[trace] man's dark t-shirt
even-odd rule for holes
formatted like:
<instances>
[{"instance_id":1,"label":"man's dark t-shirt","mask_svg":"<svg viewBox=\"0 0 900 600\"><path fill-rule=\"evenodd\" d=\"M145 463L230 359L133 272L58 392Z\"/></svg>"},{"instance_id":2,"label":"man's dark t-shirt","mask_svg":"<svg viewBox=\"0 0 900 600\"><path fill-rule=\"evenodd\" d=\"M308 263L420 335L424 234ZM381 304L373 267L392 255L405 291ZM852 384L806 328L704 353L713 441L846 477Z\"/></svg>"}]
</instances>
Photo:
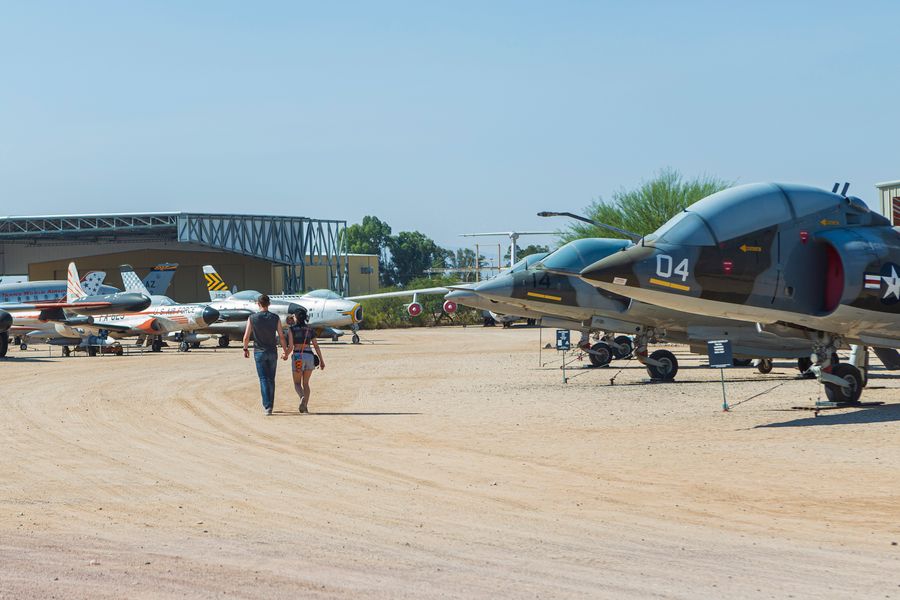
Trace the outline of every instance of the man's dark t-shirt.
<instances>
[{"instance_id":1,"label":"man's dark t-shirt","mask_svg":"<svg viewBox=\"0 0 900 600\"><path fill-rule=\"evenodd\" d=\"M267 311L260 311L250 316L252 328L252 334L255 349L273 352L277 352L277 331L280 320L277 314Z\"/></svg>"}]
</instances>

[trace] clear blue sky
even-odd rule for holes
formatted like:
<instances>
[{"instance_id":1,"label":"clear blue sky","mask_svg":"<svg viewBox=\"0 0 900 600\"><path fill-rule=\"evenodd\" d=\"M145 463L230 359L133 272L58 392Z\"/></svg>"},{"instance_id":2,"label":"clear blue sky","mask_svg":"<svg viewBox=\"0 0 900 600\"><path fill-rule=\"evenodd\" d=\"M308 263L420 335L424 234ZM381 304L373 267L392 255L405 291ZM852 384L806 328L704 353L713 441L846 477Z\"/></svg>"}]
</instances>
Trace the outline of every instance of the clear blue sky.
<instances>
[{"instance_id":1,"label":"clear blue sky","mask_svg":"<svg viewBox=\"0 0 900 600\"><path fill-rule=\"evenodd\" d=\"M397 231L417 228L447 247L467 244L457 233L482 230L556 228L563 224L534 217L542 209L575 210L670 165L687 175L710 174L745 183L764 180L801 182L827 187L837 180L852 182L851 192L873 202L875 182L900 177L900 4L894 2L371 2L0 2L0 215L157 210L268 212L357 221L369 213L383 218Z\"/></svg>"}]
</instances>

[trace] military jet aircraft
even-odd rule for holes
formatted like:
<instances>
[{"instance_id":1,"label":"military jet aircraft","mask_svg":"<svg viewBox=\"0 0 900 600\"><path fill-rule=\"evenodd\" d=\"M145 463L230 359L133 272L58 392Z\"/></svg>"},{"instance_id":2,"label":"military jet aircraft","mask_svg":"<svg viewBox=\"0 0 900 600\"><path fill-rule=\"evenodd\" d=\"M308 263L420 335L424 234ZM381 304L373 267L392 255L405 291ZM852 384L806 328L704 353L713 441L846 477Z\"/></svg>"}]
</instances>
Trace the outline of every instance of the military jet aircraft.
<instances>
[{"instance_id":1,"label":"military jet aircraft","mask_svg":"<svg viewBox=\"0 0 900 600\"><path fill-rule=\"evenodd\" d=\"M827 397L834 402L858 403L865 381L866 346L872 347L888 368L900 368L900 357L895 349L900 346L900 233L887 219L871 211L860 199L846 195L847 184L840 193L801 185L763 183L737 186L702 199L635 244L583 268L581 277L600 288L644 302L700 315L737 319L757 323L761 331L807 338L812 371L825 387ZM837 362L836 350L852 344L863 348L851 354L851 364Z\"/></svg>"},{"instance_id":2,"label":"military jet aircraft","mask_svg":"<svg viewBox=\"0 0 900 600\"><path fill-rule=\"evenodd\" d=\"M203 337L198 332L224 319L246 320L246 315L242 313L235 315L228 311L221 311L202 303L179 303L167 296L159 294L151 294L131 266L126 264L120 266L120 271L126 291L150 295L151 305L145 310L133 315L129 315L130 319L112 318L99 321L101 325L108 325L110 333L115 337L131 335L137 335L142 340L149 337L153 352L160 352L164 338L172 340L179 344L179 350L185 352L209 337ZM170 268L167 272L174 274L174 269Z\"/></svg>"},{"instance_id":3,"label":"military jet aircraft","mask_svg":"<svg viewBox=\"0 0 900 600\"><path fill-rule=\"evenodd\" d=\"M445 313L452 314L456 312L458 304L482 310L489 312L494 320L505 325L520 319L537 319L539 315L529 313L522 309L477 295L472 290L476 284L466 283L460 283L456 285L393 291L351 297L349 299L361 301L371 299L399 297L412 297L411 302L403 306L411 317L418 317L423 312L423 307L418 298L419 295L427 295L438 294L446 295L442 308ZM525 269L543 259L548 253L534 253L525 257L501 272L496 277Z\"/></svg>"},{"instance_id":4,"label":"military jet aircraft","mask_svg":"<svg viewBox=\"0 0 900 600\"><path fill-rule=\"evenodd\" d=\"M343 334L342 327L350 327L353 333L352 340L354 344L359 343L358 329L363 317L362 307L352 298L344 298L329 290L315 290L303 295L270 295L270 311L277 314L284 320L301 306L307 309L310 326L316 329L319 335L335 338ZM243 336L246 318L258 310L257 300L262 293L252 290L247 290L231 293L228 287L212 265L204 265L203 270L211 301L209 305L226 314L237 316L240 311L244 315L242 319L228 319L229 322L217 323L208 328L203 332L218 334L220 347L227 347L231 339L239 339Z\"/></svg>"},{"instance_id":5,"label":"military jet aircraft","mask_svg":"<svg viewBox=\"0 0 900 600\"><path fill-rule=\"evenodd\" d=\"M599 290L580 279L578 275L584 267L630 246L630 240L591 238L570 242L527 269L511 272L476 285L470 292L542 315L542 326L560 326L582 331L582 348L586 345L589 331L603 332L601 341L586 349L593 363L601 367L614 359L633 354L646 368L653 379L671 380L679 370L676 356L664 348L649 353L648 346L652 338L689 344L693 352L704 353L709 339L732 339L735 357L744 359L804 356L808 351L808 345L803 338L786 338L758 331L756 327L740 321L702 317L683 312L630 301L622 296ZM634 343L628 336L620 334L634 334Z\"/></svg>"},{"instance_id":6,"label":"military jet aircraft","mask_svg":"<svg viewBox=\"0 0 900 600\"><path fill-rule=\"evenodd\" d=\"M62 299L45 300L36 298L39 293L22 296L29 301L1 303L0 307L5 312L12 315L14 321L7 330L0 333L0 356L4 356L8 347L9 329L29 335L31 331L37 335L54 328L57 333L63 334L72 328L92 326L95 316L103 314L120 314L126 312L143 310L150 305L150 298L145 295L125 292L89 295L82 285L75 264L70 262L68 269L66 297ZM50 288L41 288L40 284L49 282L34 282L38 293Z\"/></svg>"}]
</instances>

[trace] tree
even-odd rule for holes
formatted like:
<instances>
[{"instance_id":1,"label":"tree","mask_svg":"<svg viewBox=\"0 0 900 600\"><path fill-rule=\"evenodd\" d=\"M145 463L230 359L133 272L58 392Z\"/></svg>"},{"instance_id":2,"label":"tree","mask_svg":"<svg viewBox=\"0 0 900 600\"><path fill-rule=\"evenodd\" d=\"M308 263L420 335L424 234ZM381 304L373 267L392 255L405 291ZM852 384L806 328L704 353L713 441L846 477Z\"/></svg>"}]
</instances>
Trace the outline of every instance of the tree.
<instances>
[{"instance_id":1,"label":"tree","mask_svg":"<svg viewBox=\"0 0 900 600\"><path fill-rule=\"evenodd\" d=\"M516 244L516 253L517 261L534 254L551 252L549 246L543 245L530 244L522 249ZM510 260L510 253L508 250L504 257L506 260Z\"/></svg>"},{"instance_id":2,"label":"tree","mask_svg":"<svg viewBox=\"0 0 900 600\"><path fill-rule=\"evenodd\" d=\"M353 224L346 228L345 237L348 253L373 254L378 256L382 275L382 284L386 283L384 275L388 268L387 257L388 241L390 240L392 231L389 225L374 216L365 216L360 224Z\"/></svg>"},{"instance_id":3,"label":"tree","mask_svg":"<svg viewBox=\"0 0 900 600\"><path fill-rule=\"evenodd\" d=\"M441 248L432 240L418 231L411 232L405 231L388 239L388 246L392 257L390 265L385 267L385 271L391 273L391 283L403 285L414 279L423 275L427 269L433 267L442 268L446 266L444 262L446 251Z\"/></svg>"},{"instance_id":4,"label":"tree","mask_svg":"<svg viewBox=\"0 0 900 600\"><path fill-rule=\"evenodd\" d=\"M660 171L657 176L632 190L621 190L614 193L610 203L599 199L586 208L587 216L596 221L606 223L644 236L654 231L676 214L702 198L732 186L734 182L706 176L685 180L679 172L669 167ZM588 237L626 237L611 230L583 223L574 223L565 231L561 232L560 237L565 242Z\"/></svg>"}]
</instances>

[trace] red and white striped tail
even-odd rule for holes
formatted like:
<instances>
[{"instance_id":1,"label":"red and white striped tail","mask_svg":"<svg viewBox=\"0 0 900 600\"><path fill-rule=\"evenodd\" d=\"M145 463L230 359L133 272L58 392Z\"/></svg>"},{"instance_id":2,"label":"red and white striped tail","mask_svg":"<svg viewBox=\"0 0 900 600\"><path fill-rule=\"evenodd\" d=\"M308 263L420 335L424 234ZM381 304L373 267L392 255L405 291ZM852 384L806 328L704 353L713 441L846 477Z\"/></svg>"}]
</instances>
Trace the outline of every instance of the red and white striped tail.
<instances>
[{"instance_id":1,"label":"red and white striped tail","mask_svg":"<svg viewBox=\"0 0 900 600\"><path fill-rule=\"evenodd\" d=\"M70 303L87 296L81 284L77 269L74 262L71 262L68 267L67 284L67 302Z\"/></svg>"}]
</instances>

